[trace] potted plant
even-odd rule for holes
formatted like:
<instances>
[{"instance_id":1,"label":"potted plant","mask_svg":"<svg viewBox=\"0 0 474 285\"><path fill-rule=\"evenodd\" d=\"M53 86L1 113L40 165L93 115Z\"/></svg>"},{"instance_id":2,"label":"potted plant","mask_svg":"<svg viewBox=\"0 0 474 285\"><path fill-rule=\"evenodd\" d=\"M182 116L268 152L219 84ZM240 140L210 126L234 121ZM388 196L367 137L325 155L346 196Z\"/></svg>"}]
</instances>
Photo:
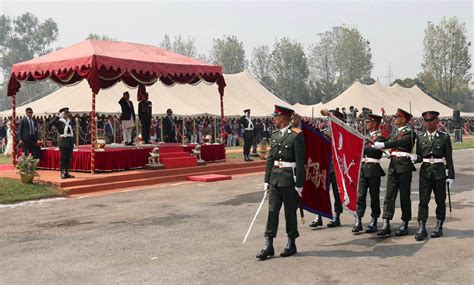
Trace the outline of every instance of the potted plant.
<instances>
[{"instance_id":1,"label":"potted plant","mask_svg":"<svg viewBox=\"0 0 474 285\"><path fill-rule=\"evenodd\" d=\"M27 157L23 154L22 154L17 163L16 167L21 178L21 182L23 183L27 183L31 184L32 183L35 176L40 176L37 172L37 166L39 162L39 159L34 159L32 155L30 153Z\"/></svg>"}]
</instances>

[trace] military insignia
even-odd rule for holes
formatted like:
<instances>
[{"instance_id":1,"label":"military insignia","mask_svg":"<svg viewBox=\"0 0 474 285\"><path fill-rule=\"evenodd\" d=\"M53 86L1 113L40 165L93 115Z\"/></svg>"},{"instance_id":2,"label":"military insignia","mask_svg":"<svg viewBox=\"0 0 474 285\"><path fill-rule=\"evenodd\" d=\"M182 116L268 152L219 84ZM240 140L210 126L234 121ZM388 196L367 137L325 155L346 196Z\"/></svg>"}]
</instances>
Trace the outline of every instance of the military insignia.
<instances>
[{"instance_id":1,"label":"military insignia","mask_svg":"<svg viewBox=\"0 0 474 285\"><path fill-rule=\"evenodd\" d=\"M302 130L298 128L293 128L290 130L296 133L298 133L302 132Z\"/></svg>"}]
</instances>

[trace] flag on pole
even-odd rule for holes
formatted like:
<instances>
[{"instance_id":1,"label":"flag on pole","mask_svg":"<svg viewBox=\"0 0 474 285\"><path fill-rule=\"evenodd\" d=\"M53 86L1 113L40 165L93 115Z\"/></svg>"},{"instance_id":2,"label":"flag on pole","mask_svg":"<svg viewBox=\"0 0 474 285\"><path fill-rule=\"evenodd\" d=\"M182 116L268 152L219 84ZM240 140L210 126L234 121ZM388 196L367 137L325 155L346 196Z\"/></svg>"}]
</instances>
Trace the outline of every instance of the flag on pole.
<instances>
[{"instance_id":1,"label":"flag on pole","mask_svg":"<svg viewBox=\"0 0 474 285\"><path fill-rule=\"evenodd\" d=\"M305 181L301 201L302 207L307 211L327 217L332 219L332 215L331 204L329 194L329 171L331 159L331 145L329 140L322 132L302 121L301 126L304 136L306 153L305 162Z\"/></svg>"},{"instance_id":2,"label":"flag on pole","mask_svg":"<svg viewBox=\"0 0 474 285\"><path fill-rule=\"evenodd\" d=\"M357 200L359 176L365 138L354 129L342 122L342 121L331 115L329 119L332 143L332 153L334 166L334 170L342 204L346 206L351 211L356 211L357 205Z\"/></svg>"}]
</instances>

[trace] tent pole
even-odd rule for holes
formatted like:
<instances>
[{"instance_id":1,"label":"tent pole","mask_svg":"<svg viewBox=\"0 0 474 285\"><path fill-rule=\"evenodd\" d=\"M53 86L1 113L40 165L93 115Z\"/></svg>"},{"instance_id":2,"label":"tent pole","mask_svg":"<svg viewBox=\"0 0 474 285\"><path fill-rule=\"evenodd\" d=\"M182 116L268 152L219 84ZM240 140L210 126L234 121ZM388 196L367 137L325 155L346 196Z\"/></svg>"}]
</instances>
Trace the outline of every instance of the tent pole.
<instances>
[{"instance_id":1,"label":"tent pole","mask_svg":"<svg viewBox=\"0 0 474 285\"><path fill-rule=\"evenodd\" d=\"M17 160L16 161L17 153L17 144L16 140L17 136L16 123L16 95L13 95L12 98L12 132L13 144L12 159L12 163L15 167L16 166Z\"/></svg>"},{"instance_id":2,"label":"tent pole","mask_svg":"<svg viewBox=\"0 0 474 285\"><path fill-rule=\"evenodd\" d=\"M224 130L222 126L222 122L224 121L224 107L223 98L223 94L220 94L220 98L221 112L221 144L224 140ZM217 121L217 116L216 119ZM217 138L217 133L216 136ZM217 122L216 123L217 125Z\"/></svg>"},{"instance_id":3,"label":"tent pole","mask_svg":"<svg viewBox=\"0 0 474 285\"><path fill-rule=\"evenodd\" d=\"M95 113L96 105L96 94L92 92L92 102L91 121L91 174L95 174L95 154L96 128L96 122L95 118L96 112Z\"/></svg>"}]
</instances>

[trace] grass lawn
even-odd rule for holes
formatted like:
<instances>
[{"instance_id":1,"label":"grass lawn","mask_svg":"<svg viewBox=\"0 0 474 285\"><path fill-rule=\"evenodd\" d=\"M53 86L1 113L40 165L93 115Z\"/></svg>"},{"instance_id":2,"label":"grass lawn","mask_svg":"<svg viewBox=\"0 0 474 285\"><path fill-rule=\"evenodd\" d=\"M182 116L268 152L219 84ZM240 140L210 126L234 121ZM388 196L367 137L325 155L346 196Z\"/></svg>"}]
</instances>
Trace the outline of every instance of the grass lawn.
<instances>
[{"instance_id":1,"label":"grass lawn","mask_svg":"<svg viewBox=\"0 0 474 285\"><path fill-rule=\"evenodd\" d=\"M46 184L39 183L31 184L23 184L18 180L6 178L0 178L0 204L5 204L18 202L30 200L36 200L46 198L56 197L65 195L61 190L53 186Z\"/></svg>"},{"instance_id":2,"label":"grass lawn","mask_svg":"<svg viewBox=\"0 0 474 285\"><path fill-rule=\"evenodd\" d=\"M461 149L474 148L474 137L470 136L471 137L464 137L462 143L452 143L453 148L454 150Z\"/></svg>"},{"instance_id":3,"label":"grass lawn","mask_svg":"<svg viewBox=\"0 0 474 285\"><path fill-rule=\"evenodd\" d=\"M12 160L12 158L10 157L7 158L3 153L0 153L0 164L11 164Z\"/></svg>"}]
</instances>

